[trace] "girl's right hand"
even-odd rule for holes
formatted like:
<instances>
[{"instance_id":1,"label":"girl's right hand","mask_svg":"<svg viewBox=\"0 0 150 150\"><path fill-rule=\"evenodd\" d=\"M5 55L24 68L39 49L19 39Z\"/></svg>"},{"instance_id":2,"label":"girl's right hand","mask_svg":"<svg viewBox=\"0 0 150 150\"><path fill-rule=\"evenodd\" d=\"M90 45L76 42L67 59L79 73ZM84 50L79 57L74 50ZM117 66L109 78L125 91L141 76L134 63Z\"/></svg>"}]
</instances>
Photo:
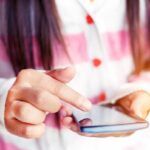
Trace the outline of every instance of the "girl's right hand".
<instances>
[{"instance_id":1,"label":"girl's right hand","mask_svg":"<svg viewBox=\"0 0 150 150\"><path fill-rule=\"evenodd\" d=\"M43 123L45 119L47 112L54 113L58 112L61 108L63 101L72 105L84 111L90 110L92 104L88 100L72 89L68 87L65 83L70 81L74 77L75 72L73 68L69 67L69 68L52 71L46 72L41 72L34 70L30 69L22 70L18 75L15 82L9 91L8 94L5 107L5 124L8 131L18 136L29 138L36 138L40 137L43 133L45 127Z\"/></svg>"}]
</instances>

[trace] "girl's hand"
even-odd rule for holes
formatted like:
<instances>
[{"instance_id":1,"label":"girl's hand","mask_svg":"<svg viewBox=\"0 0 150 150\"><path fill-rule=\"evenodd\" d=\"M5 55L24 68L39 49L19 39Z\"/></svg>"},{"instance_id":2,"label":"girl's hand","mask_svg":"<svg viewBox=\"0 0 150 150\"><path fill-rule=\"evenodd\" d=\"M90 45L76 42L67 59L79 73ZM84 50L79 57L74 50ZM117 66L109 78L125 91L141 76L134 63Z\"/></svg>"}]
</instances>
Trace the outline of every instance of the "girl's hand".
<instances>
[{"instance_id":1,"label":"girl's hand","mask_svg":"<svg viewBox=\"0 0 150 150\"><path fill-rule=\"evenodd\" d=\"M139 91L134 93L133 93L121 99L116 102L116 105L120 105L123 109L125 109L128 114L134 114L139 117L143 119L145 119L147 116L150 110L150 94L144 91Z\"/></svg>"},{"instance_id":2,"label":"girl's hand","mask_svg":"<svg viewBox=\"0 0 150 150\"><path fill-rule=\"evenodd\" d=\"M126 113L130 115L130 114L135 115L141 118L145 119L147 116L150 110L150 95L146 92L142 91L138 91L138 92L133 93L117 101L115 105L120 106L124 109ZM128 136L133 133L132 132L126 133L121 133L107 134L101 135L103 134L84 134L80 133L78 126L75 122L72 116L72 115L71 111L67 108L63 108L61 111L62 115L61 119L62 125L70 129L75 132L79 133L79 134L84 136L101 137L107 137L112 136L116 137L124 136ZM84 125L84 122L83 123ZM87 125L87 122L86 123Z\"/></svg>"},{"instance_id":3,"label":"girl's hand","mask_svg":"<svg viewBox=\"0 0 150 150\"><path fill-rule=\"evenodd\" d=\"M47 112L52 113L56 113L61 109L63 101L72 105L84 111L88 111L91 107L91 103L88 100L72 89L68 87L65 83L71 80L74 76L75 72L73 68L62 69L53 71L45 72L45 73L30 69L24 70L19 73L16 80L14 84L9 91L6 102L5 113L5 124L8 131L14 134L22 137L31 138L36 138L41 136L44 131L44 125L43 123L45 119Z\"/></svg>"}]
</instances>

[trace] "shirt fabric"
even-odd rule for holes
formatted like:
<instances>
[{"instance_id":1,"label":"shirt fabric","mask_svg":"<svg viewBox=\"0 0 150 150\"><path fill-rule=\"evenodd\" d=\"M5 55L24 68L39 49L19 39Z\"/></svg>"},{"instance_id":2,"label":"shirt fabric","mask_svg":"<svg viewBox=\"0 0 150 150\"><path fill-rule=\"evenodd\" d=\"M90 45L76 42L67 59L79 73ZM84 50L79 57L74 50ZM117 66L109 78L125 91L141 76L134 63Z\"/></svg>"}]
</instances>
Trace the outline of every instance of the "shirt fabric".
<instances>
[{"instance_id":1,"label":"shirt fabric","mask_svg":"<svg viewBox=\"0 0 150 150\"><path fill-rule=\"evenodd\" d=\"M118 99L129 94L139 90L143 90L150 93L150 72L143 72L138 76L131 76L134 66L129 43L129 38L125 16L125 1L119 0L66 0L65 2L61 0L56 0L57 5L61 20L61 26L67 48L67 52L73 63L76 69L76 73L75 77L68 85L89 99L94 103L105 102L110 101L114 102ZM122 137L116 138L112 137L104 138L95 138L83 137L65 128L59 129L56 120L56 116L50 113L45 121L47 126L45 134L41 138L34 140L24 139L11 134L5 129L4 119L5 101L7 96L7 92L15 81L15 76L8 58L4 52L5 46L0 40L0 117L0 150L78 150L108 150L112 149L119 150L149 150L150 146L149 142L150 134L149 128L145 130L137 132L129 137ZM68 58L60 46L57 44L53 47L58 49L57 51L53 50L54 60L54 68L62 68L71 64ZM41 68L38 56L36 43L35 42L34 51L34 55L36 66L37 68ZM141 15L144 19L144 0L141 0Z\"/></svg>"}]
</instances>

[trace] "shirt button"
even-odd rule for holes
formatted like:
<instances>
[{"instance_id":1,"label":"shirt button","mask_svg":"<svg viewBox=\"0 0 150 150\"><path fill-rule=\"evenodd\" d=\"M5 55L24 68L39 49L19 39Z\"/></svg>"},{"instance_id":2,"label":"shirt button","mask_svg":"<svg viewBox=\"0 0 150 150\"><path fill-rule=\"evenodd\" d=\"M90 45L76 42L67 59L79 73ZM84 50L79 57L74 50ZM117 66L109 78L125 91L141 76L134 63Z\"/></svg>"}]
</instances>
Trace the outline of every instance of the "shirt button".
<instances>
[{"instance_id":1,"label":"shirt button","mask_svg":"<svg viewBox=\"0 0 150 150\"><path fill-rule=\"evenodd\" d=\"M86 18L86 22L91 25L91 24L95 23L94 22L93 18L89 15L87 15Z\"/></svg>"},{"instance_id":2,"label":"shirt button","mask_svg":"<svg viewBox=\"0 0 150 150\"><path fill-rule=\"evenodd\" d=\"M106 93L105 92L101 92L99 95L98 100L99 98L99 102L102 102L106 100Z\"/></svg>"},{"instance_id":3,"label":"shirt button","mask_svg":"<svg viewBox=\"0 0 150 150\"><path fill-rule=\"evenodd\" d=\"M99 67L101 65L102 61L100 59L96 58L93 59L93 64L95 67Z\"/></svg>"}]
</instances>

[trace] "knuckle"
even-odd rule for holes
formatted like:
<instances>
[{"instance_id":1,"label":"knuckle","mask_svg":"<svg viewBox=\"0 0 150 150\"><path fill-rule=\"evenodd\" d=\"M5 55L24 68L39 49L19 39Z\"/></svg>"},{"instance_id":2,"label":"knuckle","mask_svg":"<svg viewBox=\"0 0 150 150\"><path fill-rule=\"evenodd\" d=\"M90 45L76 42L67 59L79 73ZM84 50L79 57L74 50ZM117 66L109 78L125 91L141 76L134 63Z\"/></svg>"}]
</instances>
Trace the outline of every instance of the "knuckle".
<instances>
[{"instance_id":1,"label":"knuckle","mask_svg":"<svg viewBox=\"0 0 150 150\"><path fill-rule=\"evenodd\" d=\"M35 97L37 98L35 98L36 100L37 105L42 105L45 100L47 97L47 92L45 91L39 91L40 92L37 92Z\"/></svg>"},{"instance_id":2,"label":"knuckle","mask_svg":"<svg viewBox=\"0 0 150 150\"><path fill-rule=\"evenodd\" d=\"M24 69L20 71L18 75L20 77L24 76L29 74L29 73L28 69Z\"/></svg>"},{"instance_id":3,"label":"knuckle","mask_svg":"<svg viewBox=\"0 0 150 150\"><path fill-rule=\"evenodd\" d=\"M32 76L33 70L34 69L24 69L20 71L18 75L18 78L21 79L25 77L27 78L31 76Z\"/></svg>"},{"instance_id":4,"label":"knuckle","mask_svg":"<svg viewBox=\"0 0 150 150\"><path fill-rule=\"evenodd\" d=\"M12 87L12 88L8 90L8 98L12 98L13 97L18 93L18 89L16 87Z\"/></svg>"}]
</instances>

